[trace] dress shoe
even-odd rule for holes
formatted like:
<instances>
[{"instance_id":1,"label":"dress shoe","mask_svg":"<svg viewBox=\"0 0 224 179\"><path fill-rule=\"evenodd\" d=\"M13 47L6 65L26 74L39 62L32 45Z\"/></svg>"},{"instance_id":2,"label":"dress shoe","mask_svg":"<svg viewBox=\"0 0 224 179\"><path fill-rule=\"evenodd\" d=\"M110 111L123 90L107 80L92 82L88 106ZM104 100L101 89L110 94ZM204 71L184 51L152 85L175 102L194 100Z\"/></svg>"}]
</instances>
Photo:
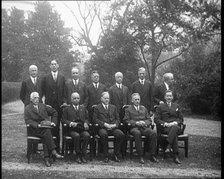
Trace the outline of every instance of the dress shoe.
<instances>
[{"instance_id":1,"label":"dress shoe","mask_svg":"<svg viewBox=\"0 0 224 179\"><path fill-rule=\"evenodd\" d=\"M44 162L47 167L51 167L51 163L49 162L49 158L45 158L44 161Z\"/></svg>"},{"instance_id":2,"label":"dress shoe","mask_svg":"<svg viewBox=\"0 0 224 179\"><path fill-rule=\"evenodd\" d=\"M143 164L145 163L143 157L142 158L141 156L139 161L142 165Z\"/></svg>"},{"instance_id":3,"label":"dress shoe","mask_svg":"<svg viewBox=\"0 0 224 179\"><path fill-rule=\"evenodd\" d=\"M177 156L174 158L174 163L179 164L181 164L181 162Z\"/></svg>"},{"instance_id":4,"label":"dress shoe","mask_svg":"<svg viewBox=\"0 0 224 179\"><path fill-rule=\"evenodd\" d=\"M107 156L104 160L105 163L108 163L109 162L109 158Z\"/></svg>"},{"instance_id":5,"label":"dress shoe","mask_svg":"<svg viewBox=\"0 0 224 179\"><path fill-rule=\"evenodd\" d=\"M82 162L80 158L81 157L77 157L77 159L75 161L79 164L83 163Z\"/></svg>"},{"instance_id":6,"label":"dress shoe","mask_svg":"<svg viewBox=\"0 0 224 179\"><path fill-rule=\"evenodd\" d=\"M81 160L83 163L87 163L87 161L84 155L83 157L82 155Z\"/></svg>"},{"instance_id":7,"label":"dress shoe","mask_svg":"<svg viewBox=\"0 0 224 179\"><path fill-rule=\"evenodd\" d=\"M150 161L155 162L153 163L158 163L159 162L157 158L153 155L152 155L150 159Z\"/></svg>"},{"instance_id":8,"label":"dress shoe","mask_svg":"<svg viewBox=\"0 0 224 179\"><path fill-rule=\"evenodd\" d=\"M120 159L116 156L118 155L114 155L114 158L115 162L120 162Z\"/></svg>"}]
</instances>

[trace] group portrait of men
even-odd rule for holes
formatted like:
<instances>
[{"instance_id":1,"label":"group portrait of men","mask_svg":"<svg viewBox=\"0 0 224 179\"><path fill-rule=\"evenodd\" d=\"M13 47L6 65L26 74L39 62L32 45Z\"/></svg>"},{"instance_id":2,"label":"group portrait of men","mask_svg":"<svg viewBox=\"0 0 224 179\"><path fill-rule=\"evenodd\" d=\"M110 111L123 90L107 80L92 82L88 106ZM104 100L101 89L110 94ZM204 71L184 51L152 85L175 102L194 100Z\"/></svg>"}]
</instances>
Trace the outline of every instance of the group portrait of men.
<instances>
[{"instance_id":1,"label":"group portrait of men","mask_svg":"<svg viewBox=\"0 0 224 179\"><path fill-rule=\"evenodd\" d=\"M41 138L45 147L44 153L45 165L49 167L53 164L49 160L50 155L59 159L63 158L60 137L61 124L66 124L68 127L68 133L72 138L73 148L73 152L76 156L76 163L87 163L87 150L90 139L89 125L97 125L99 129L95 132L99 137L105 164L110 161L108 149L108 136L114 136L114 147L113 160L120 163L122 159L121 155L122 147L127 144L126 139L127 133L120 128L121 123L129 126L129 132L134 138L136 150L141 164L145 164L141 137L145 136L147 140L147 147L150 151L150 161L157 163L158 161L156 152L157 146L157 130L160 130L169 135L164 145L168 148L170 148L173 153L175 163L179 164L181 163L178 157L178 153L177 137L180 131L180 124L183 123L183 116L179 105L172 101L177 100L177 96L173 88L174 78L172 73L168 73L164 74L162 83L156 86L153 98L157 106L154 112L154 121L158 129L153 131L152 111L153 107L150 103L152 87L151 82L146 79L146 69L142 67L138 70L138 79L129 88L123 84L124 75L120 72L115 72L115 82L112 86L108 88L100 82L100 74L96 71L91 72L91 78L92 82L88 85L81 81L80 76L80 71L78 67L72 67L71 72L71 79L67 80L59 71L59 65L56 59L50 62L50 73L42 77L38 77L38 69L36 65L29 66L29 78L23 81L21 86L20 97L25 106L24 115L25 123L30 125L33 131L33 135ZM50 121L51 129L41 127L42 121ZM54 135L57 141L52 140Z\"/></svg>"}]
</instances>

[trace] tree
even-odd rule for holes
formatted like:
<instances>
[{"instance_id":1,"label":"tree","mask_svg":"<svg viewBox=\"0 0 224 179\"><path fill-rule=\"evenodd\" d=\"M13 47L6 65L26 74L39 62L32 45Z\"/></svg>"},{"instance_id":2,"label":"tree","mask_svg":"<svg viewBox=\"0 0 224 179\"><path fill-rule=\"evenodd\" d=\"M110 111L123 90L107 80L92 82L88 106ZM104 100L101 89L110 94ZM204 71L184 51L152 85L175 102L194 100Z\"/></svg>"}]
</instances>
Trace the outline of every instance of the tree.
<instances>
[{"instance_id":1,"label":"tree","mask_svg":"<svg viewBox=\"0 0 224 179\"><path fill-rule=\"evenodd\" d=\"M24 11L16 9L17 8L12 8L10 12L7 12L4 8L2 11L2 80L7 81L16 81L20 79L21 77L20 73L22 72L23 68L23 60L27 54L27 50L24 47L26 43L27 38L25 34L26 30L26 27L24 15Z\"/></svg>"},{"instance_id":2,"label":"tree","mask_svg":"<svg viewBox=\"0 0 224 179\"><path fill-rule=\"evenodd\" d=\"M32 63L36 63L40 70L40 73L43 74L49 71L49 65L51 60L55 57L59 59L59 63L62 68L66 70L70 65L72 60L72 55L69 51L72 46L70 41L68 40L68 36L70 32L70 29L64 27L64 23L61 19L59 14L53 10L51 5L47 2L37 2L35 5L35 12L31 12L27 22L28 27L27 34L29 40L29 44L26 48L28 49L29 53L25 60L27 65L29 65ZM64 73L68 71L63 71ZM64 66L67 65L67 68Z\"/></svg>"},{"instance_id":3,"label":"tree","mask_svg":"<svg viewBox=\"0 0 224 179\"><path fill-rule=\"evenodd\" d=\"M195 43L202 40L208 40L211 35L214 35L214 29L220 30L220 22L221 16L219 3L212 1L208 2L204 1L185 1L173 0L172 2L169 0L166 1L162 0L146 0L138 1L131 0L127 1L121 1L115 2L112 8L116 8L116 12L113 18L111 31L120 31L120 34L129 34L129 42L136 45L134 46L138 48L139 55L144 62L149 74L149 78L152 83L152 88L154 88L154 83L156 71L157 68L164 63L181 56L184 52L188 51L190 46ZM170 52L173 51L174 56L160 60L161 55L165 52ZM153 101L151 97L149 100Z\"/></svg>"}]
</instances>

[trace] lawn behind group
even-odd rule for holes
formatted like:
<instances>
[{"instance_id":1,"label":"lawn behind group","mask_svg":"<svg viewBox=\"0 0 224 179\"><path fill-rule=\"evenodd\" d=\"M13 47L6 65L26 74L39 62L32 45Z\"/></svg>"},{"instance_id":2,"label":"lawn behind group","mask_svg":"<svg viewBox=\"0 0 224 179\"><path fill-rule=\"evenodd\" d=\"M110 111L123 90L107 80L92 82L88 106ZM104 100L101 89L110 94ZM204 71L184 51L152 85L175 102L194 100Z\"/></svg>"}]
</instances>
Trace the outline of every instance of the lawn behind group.
<instances>
[{"instance_id":1,"label":"lawn behind group","mask_svg":"<svg viewBox=\"0 0 224 179\"><path fill-rule=\"evenodd\" d=\"M202 177L221 177L221 125L220 121L210 121L205 119L185 118L185 122L187 126L185 133L189 134L189 158L184 158L184 150L180 148L180 158L183 164L179 165L174 164L171 157L163 161L161 152L159 155L159 164L154 164L147 159L148 154L146 154L146 163L142 165L138 163L138 159L135 157L131 161L128 153L125 160L120 163L111 162L107 164L103 163L99 158L93 160L86 165L77 165L72 159L66 162L64 160L56 161L51 168L47 168L44 166L42 158L37 156L35 160L32 160L30 164L27 164L26 153L26 129L23 117L23 108L20 101L16 101L2 106L2 178L66 178L115 177L119 178L130 177L177 177L179 178L188 176L193 178Z\"/></svg>"}]
</instances>

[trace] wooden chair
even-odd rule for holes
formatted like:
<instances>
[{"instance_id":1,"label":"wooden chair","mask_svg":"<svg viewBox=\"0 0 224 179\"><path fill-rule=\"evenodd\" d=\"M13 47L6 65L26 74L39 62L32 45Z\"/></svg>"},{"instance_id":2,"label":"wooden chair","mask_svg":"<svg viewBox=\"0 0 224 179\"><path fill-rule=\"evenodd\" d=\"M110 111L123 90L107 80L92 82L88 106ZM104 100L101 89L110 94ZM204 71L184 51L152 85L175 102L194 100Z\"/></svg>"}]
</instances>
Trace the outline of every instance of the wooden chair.
<instances>
[{"instance_id":1,"label":"wooden chair","mask_svg":"<svg viewBox=\"0 0 224 179\"><path fill-rule=\"evenodd\" d=\"M68 124L63 124L63 151L65 159L66 162L68 159L68 152L69 150L72 154L73 149L72 138L68 133L69 126L66 125ZM89 150L90 152L90 160L92 160L94 152L94 136L92 130L93 132L92 125L93 124L89 124L89 131L88 131L90 134Z\"/></svg>"},{"instance_id":2,"label":"wooden chair","mask_svg":"<svg viewBox=\"0 0 224 179\"><path fill-rule=\"evenodd\" d=\"M178 144L180 140L181 141L185 142L184 143L184 146L180 145L178 145L179 148L183 148L185 151L185 157L188 157L188 134L184 134L184 131L186 127L186 124L181 124L180 127L181 127L181 131L179 135L178 136ZM167 134L159 133L158 131L158 138L157 151L157 155L159 151L159 148L161 148L163 152L164 158L165 156L165 150L166 150L163 146L162 144L164 140L165 140L169 137L168 136ZM158 127L157 128L158 130Z\"/></svg>"},{"instance_id":3,"label":"wooden chair","mask_svg":"<svg viewBox=\"0 0 224 179\"><path fill-rule=\"evenodd\" d=\"M27 156L28 162L29 164L32 156L33 159L33 155L36 151L36 147L33 147L39 144L43 144L44 145L42 142L42 139L38 137L31 135L31 130L33 130L31 126L28 124L26 125L27 131ZM53 139L56 143L56 138L57 137L53 136ZM43 151L43 149L37 149L37 151Z\"/></svg>"}]
</instances>

